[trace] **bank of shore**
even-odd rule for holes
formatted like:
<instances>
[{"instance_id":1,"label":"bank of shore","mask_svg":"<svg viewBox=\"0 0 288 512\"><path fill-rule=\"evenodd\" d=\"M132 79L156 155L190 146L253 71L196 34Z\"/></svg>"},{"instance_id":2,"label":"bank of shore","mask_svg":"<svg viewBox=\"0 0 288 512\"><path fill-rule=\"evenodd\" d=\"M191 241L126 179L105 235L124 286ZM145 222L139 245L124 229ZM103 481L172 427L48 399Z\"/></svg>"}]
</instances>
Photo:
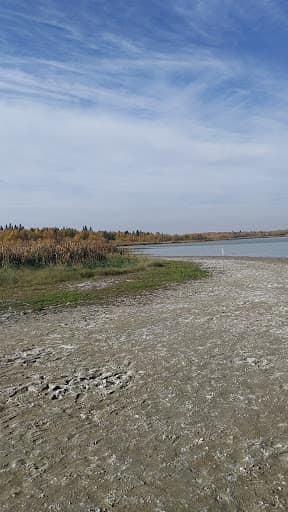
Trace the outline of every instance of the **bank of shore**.
<instances>
[{"instance_id":1,"label":"bank of shore","mask_svg":"<svg viewBox=\"0 0 288 512\"><path fill-rule=\"evenodd\" d=\"M175 511L212 512L252 512L288 509L288 400L288 269L287 260L267 260L240 258L192 258L211 271L210 278L144 294L140 297L123 299L118 304L103 306L88 306L21 316L2 317L0 329L0 401L1 415L0 438L1 467L0 476L0 509L4 512L74 511L169 512Z\"/></svg>"}]
</instances>

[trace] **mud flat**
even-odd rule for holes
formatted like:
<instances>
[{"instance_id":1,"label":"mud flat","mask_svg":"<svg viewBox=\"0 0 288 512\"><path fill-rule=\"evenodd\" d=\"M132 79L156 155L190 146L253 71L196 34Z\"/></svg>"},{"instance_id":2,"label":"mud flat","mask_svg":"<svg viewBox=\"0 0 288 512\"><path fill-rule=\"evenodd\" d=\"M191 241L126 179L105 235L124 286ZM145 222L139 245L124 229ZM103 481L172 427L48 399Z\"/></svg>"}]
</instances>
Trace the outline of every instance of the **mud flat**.
<instances>
[{"instance_id":1,"label":"mud flat","mask_svg":"<svg viewBox=\"0 0 288 512\"><path fill-rule=\"evenodd\" d=\"M25 315L0 315L0 415L0 511L19 512L59 511L92 512L110 511L133 512L183 512L256 512L288 509L288 266L287 261L197 258L200 263L212 270L210 278L159 291L104 307L94 306Z\"/></svg>"}]
</instances>

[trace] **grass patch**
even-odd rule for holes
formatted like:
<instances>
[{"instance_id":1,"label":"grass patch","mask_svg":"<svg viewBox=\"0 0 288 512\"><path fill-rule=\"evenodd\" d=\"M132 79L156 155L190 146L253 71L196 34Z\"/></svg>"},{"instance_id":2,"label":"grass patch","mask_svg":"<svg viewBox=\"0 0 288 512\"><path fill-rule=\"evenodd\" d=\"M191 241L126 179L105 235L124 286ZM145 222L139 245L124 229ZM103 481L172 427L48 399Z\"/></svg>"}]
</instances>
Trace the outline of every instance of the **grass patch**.
<instances>
[{"instance_id":1,"label":"grass patch","mask_svg":"<svg viewBox=\"0 0 288 512\"><path fill-rule=\"evenodd\" d=\"M40 310L50 306L70 305L111 302L122 297L134 295L143 292L157 289L170 284L183 282L192 279L199 279L208 275L207 271L201 269L194 264L186 261L156 260L139 256L121 255L113 255L105 262L99 263L93 267L81 266L49 266L42 268L30 268L26 267L14 268L0 268L0 309L4 310L10 308L18 310L25 309ZM77 288L77 284L80 284L88 280L96 285L88 288ZM102 288L97 287L97 281L109 278L109 285Z\"/></svg>"}]
</instances>

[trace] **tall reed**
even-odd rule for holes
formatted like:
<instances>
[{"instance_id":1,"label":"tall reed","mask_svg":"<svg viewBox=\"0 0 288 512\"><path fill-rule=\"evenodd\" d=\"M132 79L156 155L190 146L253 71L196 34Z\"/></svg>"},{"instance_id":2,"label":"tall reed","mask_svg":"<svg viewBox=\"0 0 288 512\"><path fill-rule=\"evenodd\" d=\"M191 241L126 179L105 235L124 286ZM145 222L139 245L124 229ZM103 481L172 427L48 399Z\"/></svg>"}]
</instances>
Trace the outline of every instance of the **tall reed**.
<instances>
[{"instance_id":1,"label":"tall reed","mask_svg":"<svg viewBox=\"0 0 288 512\"><path fill-rule=\"evenodd\" d=\"M0 267L12 265L15 266L31 266L62 265L93 265L101 262L105 262L109 256L117 254L123 254L124 251L110 244L96 241L66 241L59 243L54 241L20 242L13 243L9 242L0 244Z\"/></svg>"}]
</instances>

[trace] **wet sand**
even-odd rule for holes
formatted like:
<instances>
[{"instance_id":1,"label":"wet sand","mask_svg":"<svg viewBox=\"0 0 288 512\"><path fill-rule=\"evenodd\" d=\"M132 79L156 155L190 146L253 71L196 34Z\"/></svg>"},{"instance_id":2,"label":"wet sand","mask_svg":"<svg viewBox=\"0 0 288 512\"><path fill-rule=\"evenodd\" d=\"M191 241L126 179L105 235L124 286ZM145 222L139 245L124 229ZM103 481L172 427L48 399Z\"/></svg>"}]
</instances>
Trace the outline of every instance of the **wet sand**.
<instances>
[{"instance_id":1,"label":"wet sand","mask_svg":"<svg viewBox=\"0 0 288 512\"><path fill-rule=\"evenodd\" d=\"M286 260L193 258L211 270L210 278L151 293L104 307L94 306L24 315L0 315L0 511L19 512L60 511L183 512L256 512L288 509L288 265Z\"/></svg>"}]
</instances>

